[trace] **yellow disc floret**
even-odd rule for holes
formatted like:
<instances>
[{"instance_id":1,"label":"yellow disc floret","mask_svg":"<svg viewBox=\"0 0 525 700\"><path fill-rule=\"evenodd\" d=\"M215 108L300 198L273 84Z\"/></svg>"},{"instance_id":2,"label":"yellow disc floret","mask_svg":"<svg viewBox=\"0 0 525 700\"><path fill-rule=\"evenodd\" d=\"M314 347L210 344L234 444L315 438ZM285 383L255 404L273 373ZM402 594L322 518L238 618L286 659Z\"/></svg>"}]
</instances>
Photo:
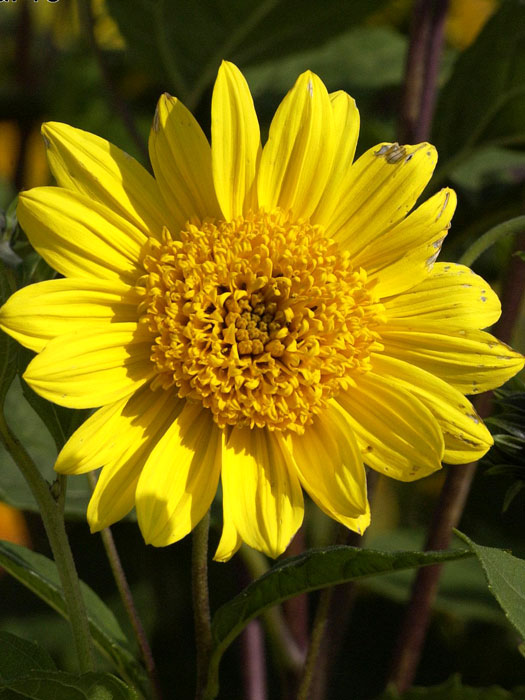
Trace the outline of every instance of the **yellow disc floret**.
<instances>
[{"instance_id":1,"label":"yellow disc floret","mask_svg":"<svg viewBox=\"0 0 525 700\"><path fill-rule=\"evenodd\" d=\"M145 271L138 288L144 299L139 309L141 318L155 337L151 358L158 372L153 386L178 387L179 396L198 400L211 410L219 427L238 425L304 432L304 428L339 390L351 386L356 374L368 371L370 351L380 348L375 328L382 319L382 307L375 300L364 269L354 270L347 253L342 252L320 227L304 221L293 222L288 214L276 210L269 212L261 211L230 221L211 220L188 225L176 241L165 228L161 242L150 238L144 258Z\"/></svg>"}]
</instances>

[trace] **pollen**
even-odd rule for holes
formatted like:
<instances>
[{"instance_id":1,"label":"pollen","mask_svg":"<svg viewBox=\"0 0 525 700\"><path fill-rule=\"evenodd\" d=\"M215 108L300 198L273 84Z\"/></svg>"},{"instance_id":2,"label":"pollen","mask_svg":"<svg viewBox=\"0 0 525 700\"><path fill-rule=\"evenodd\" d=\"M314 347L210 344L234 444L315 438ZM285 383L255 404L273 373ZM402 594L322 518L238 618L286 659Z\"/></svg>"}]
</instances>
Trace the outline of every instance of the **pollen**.
<instances>
[{"instance_id":1,"label":"pollen","mask_svg":"<svg viewBox=\"0 0 525 700\"><path fill-rule=\"evenodd\" d=\"M239 425L300 433L337 393L354 385L356 376L370 370L370 352L382 349L376 328L384 319L384 308L375 299L371 282L363 269L354 269L349 256L317 226L305 221L296 221L279 209L268 212L262 210L230 221L212 220L189 223L176 241L165 228L161 241L150 238L143 256L145 272L136 286L143 299L139 307L140 318L155 338L150 358L157 371L152 387L168 389L176 385L180 397L199 401L210 410L219 427Z\"/></svg>"}]
</instances>

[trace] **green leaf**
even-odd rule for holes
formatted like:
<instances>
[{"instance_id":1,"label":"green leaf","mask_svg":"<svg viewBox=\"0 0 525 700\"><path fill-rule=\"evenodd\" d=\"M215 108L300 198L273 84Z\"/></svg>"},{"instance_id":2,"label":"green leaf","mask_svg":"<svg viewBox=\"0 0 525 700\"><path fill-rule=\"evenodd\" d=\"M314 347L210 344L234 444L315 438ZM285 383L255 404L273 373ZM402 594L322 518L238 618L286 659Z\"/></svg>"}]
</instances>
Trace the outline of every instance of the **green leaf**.
<instances>
[{"instance_id":1,"label":"green leaf","mask_svg":"<svg viewBox=\"0 0 525 700\"><path fill-rule=\"evenodd\" d=\"M444 552L395 552L391 553L345 546L335 546L327 548L310 550L296 557L286 559L273 566L268 572L252 583L241 593L216 611L212 621L213 648L208 689L209 697L215 697L218 687L217 675L220 659L224 651L250 620L259 615L268 608L294 596L318 589L354 580L432 564L438 564L468 557L470 553L464 549Z\"/></svg>"},{"instance_id":2,"label":"green leaf","mask_svg":"<svg viewBox=\"0 0 525 700\"><path fill-rule=\"evenodd\" d=\"M29 452L45 479L52 483L56 477L53 467L56 457L56 446L41 420L24 398L21 384L23 380L16 379L13 383L6 399L4 412L7 421L20 441ZM2 465L0 471L0 500L21 509L38 512L38 507L30 490L19 469L0 445L0 458ZM91 491L86 476L82 475L68 480L65 509L66 518L84 518Z\"/></svg>"},{"instance_id":3,"label":"green leaf","mask_svg":"<svg viewBox=\"0 0 525 700\"><path fill-rule=\"evenodd\" d=\"M467 543L471 550L477 557L480 562L485 574L491 591L502 608L507 618L516 629L522 638L525 638L525 561L517 558L505 551L495 548L482 546L475 543L462 533L456 533Z\"/></svg>"},{"instance_id":4,"label":"green leaf","mask_svg":"<svg viewBox=\"0 0 525 700\"><path fill-rule=\"evenodd\" d=\"M30 671L37 670L55 670L56 667L50 655L43 648L32 642L28 641L8 632L0 632L0 683L10 679L19 677Z\"/></svg>"},{"instance_id":5,"label":"green leaf","mask_svg":"<svg viewBox=\"0 0 525 700\"><path fill-rule=\"evenodd\" d=\"M442 161L455 155L462 151L471 153L481 144L506 145L525 142L525 5L517 0L507 0L500 4L499 9L487 23L476 41L459 56L449 80L443 89L437 108L432 139L437 148Z\"/></svg>"},{"instance_id":6,"label":"green leaf","mask_svg":"<svg viewBox=\"0 0 525 700\"><path fill-rule=\"evenodd\" d=\"M346 89L352 91L357 88L371 90L399 84L402 78L406 52L406 40L404 36L392 28L383 26L369 26L365 25L356 27L320 46L307 51L301 51L284 58L279 57L247 69L245 73L253 95L259 95L264 92L282 95L288 91L300 73L307 69L319 74L329 90Z\"/></svg>"},{"instance_id":7,"label":"green leaf","mask_svg":"<svg viewBox=\"0 0 525 700\"><path fill-rule=\"evenodd\" d=\"M509 691L497 686L493 686L485 688L472 687L463 685L459 676L454 676L444 683L436 686L426 688L420 687L415 687L403 693L400 693L394 689L389 689L376 700L525 700L525 688L518 688L513 691Z\"/></svg>"},{"instance_id":8,"label":"green leaf","mask_svg":"<svg viewBox=\"0 0 525 700\"><path fill-rule=\"evenodd\" d=\"M48 401L34 392L25 381L21 377L21 384L23 395L29 404L41 419L49 431L55 443L58 452L60 451L66 441L74 431L85 419L90 412L83 410L73 410L59 406ZM34 356L34 353L24 348L20 348L19 353L19 372L21 376Z\"/></svg>"},{"instance_id":9,"label":"green leaf","mask_svg":"<svg viewBox=\"0 0 525 700\"><path fill-rule=\"evenodd\" d=\"M79 676L59 671L46 671L42 670L28 673L21 678L11 680L0 684L0 700L28 699L33 700L138 700L138 694L113 675L106 673L87 673Z\"/></svg>"},{"instance_id":10,"label":"green leaf","mask_svg":"<svg viewBox=\"0 0 525 700\"><path fill-rule=\"evenodd\" d=\"M81 581L81 589L87 611L91 634L95 643L102 653L113 662L120 675L139 687L144 687L145 683L144 671L132 652L129 643L112 612L90 587ZM67 619L67 611L56 567L53 561L24 547L5 541L0 541L0 565L8 572L65 618Z\"/></svg>"},{"instance_id":11,"label":"green leaf","mask_svg":"<svg viewBox=\"0 0 525 700\"><path fill-rule=\"evenodd\" d=\"M193 108L214 79L221 60L228 59L243 67L319 46L357 24L383 4L385 0L369 0L365 2L342 3L338 0L285 0L216 0L213 4L206 0L178 0L176 13L168 0L140 0L130 3L126 0L108 0L109 10L117 22L132 56L161 83L170 80L170 89L176 91L178 97ZM143 22L146 16L151 18L151 22Z\"/></svg>"}]
</instances>

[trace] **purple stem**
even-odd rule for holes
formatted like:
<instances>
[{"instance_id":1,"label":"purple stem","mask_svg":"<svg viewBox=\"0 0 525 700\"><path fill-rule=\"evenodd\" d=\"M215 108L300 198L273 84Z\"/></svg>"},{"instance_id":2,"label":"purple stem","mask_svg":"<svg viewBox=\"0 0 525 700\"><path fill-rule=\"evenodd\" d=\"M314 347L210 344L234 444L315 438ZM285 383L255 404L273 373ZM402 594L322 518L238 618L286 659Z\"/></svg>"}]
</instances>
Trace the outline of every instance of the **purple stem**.
<instances>
[{"instance_id":1,"label":"purple stem","mask_svg":"<svg viewBox=\"0 0 525 700\"><path fill-rule=\"evenodd\" d=\"M426 140L429 136L435 106L438 76L443 44L445 20L448 6L448 0L418 0L414 8L405 71L404 88L402 96L398 131L400 143L416 143Z\"/></svg>"},{"instance_id":2,"label":"purple stem","mask_svg":"<svg viewBox=\"0 0 525 700\"><path fill-rule=\"evenodd\" d=\"M433 566L420 569L415 579L411 596L395 649L390 670L389 682L394 684L399 692L403 692L410 687L414 679L422 653L434 602L437 594L442 566ZM444 549L448 547L452 536L452 531L459 523L476 469L477 462L466 465L449 467L444 485L434 515L425 547L427 550ZM525 292L525 263L515 255L510 262L504 280L504 287L502 293L502 315L493 330L494 334L504 342L510 342ZM492 393L485 393L477 398L475 405L480 417L487 417L490 413L492 401ZM525 234L516 240L515 250L523 250L525 246Z\"/></svg>"},{"instance_id":3,"label":"purple stem","mask_svg":"<svg viewBox=\"0 0 525 700\"><path fill-rule=\"evenodd\" d=\"M253 620L247 626L242 635L242 658L243 684L245 692L245 700L267 700L267 689L265 656L264 637L262 627L259 620Z\"/></svg>"}]
</instances>

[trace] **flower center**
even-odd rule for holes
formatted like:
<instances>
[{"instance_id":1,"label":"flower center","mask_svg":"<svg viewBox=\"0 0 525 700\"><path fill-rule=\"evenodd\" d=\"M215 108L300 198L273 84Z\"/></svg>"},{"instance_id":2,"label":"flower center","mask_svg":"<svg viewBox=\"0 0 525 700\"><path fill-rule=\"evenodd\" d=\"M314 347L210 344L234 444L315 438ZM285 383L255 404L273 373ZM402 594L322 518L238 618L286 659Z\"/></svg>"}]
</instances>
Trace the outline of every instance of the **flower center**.
<instances>
[{"instance_id":1,"label":"flower center","mask_svg":"<svg viewBox=\"0 0 525 700\"><path fill-rule=\"evenodd\" d=\"M375 327L382 321L382 306L375 301L364 269L354 270L348 257L320 228L305 221L292 221L289 215L279 210L268 212L262 210L228 222L217 220L188 225L177 241L164 229L162 241L149 239L144 259L145 274L137 286L144 298L139 308L141 319L155 337L151 358L158 371L152 387L177 387L179 396L201 401L212 413L219 427L238 425L301 432L333 395L354 385L354 376L370 369L370 352L381 347Z\"/></svg>"}]
</instances>

